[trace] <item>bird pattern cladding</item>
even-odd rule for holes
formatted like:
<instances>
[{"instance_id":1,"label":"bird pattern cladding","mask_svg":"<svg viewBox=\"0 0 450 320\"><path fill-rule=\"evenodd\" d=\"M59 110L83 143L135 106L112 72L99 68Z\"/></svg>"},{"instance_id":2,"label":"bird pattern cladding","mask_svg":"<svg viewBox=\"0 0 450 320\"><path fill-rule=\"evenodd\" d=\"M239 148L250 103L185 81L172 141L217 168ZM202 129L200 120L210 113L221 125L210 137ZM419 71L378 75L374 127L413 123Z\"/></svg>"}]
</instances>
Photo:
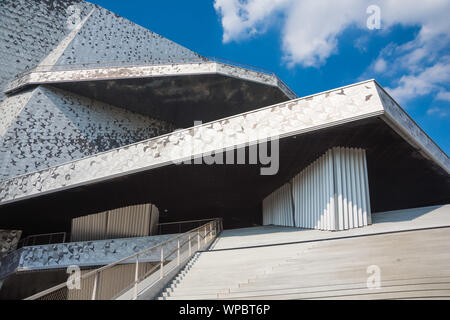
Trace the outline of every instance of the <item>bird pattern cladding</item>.
<instances>
[{"instance_id":1,"label":"bird pattern cladding","mask_svg":"<svg viewBox=\"0 0 450 320\"><path fill-rule=\"evenodd\" d=\"M0 179L16 176L67 162L157 136L174 130L173 126L165 122L156 120L119 108L54 88L37 87L33 92L26 105L12 122L0 140Z\"/></svg>"}]
</instances>

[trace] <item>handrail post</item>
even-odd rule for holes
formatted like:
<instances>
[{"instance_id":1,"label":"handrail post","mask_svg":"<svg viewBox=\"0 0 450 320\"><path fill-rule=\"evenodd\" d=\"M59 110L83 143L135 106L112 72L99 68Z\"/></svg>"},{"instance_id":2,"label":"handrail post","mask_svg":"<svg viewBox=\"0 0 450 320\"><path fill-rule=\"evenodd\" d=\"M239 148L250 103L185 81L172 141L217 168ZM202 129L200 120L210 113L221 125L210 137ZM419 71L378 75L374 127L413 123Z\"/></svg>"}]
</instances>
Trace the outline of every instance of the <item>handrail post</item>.
<instances>
[{"instance_id":1,"label":"handrail post","mask_svg":"<svg viewBox=\"0 0 450 320\"><path fill-rule=\"evenodd\" d=\"M137 297L138 293L139 273L139 255L136 256L135 273L135 278L134 291L134 296L133 294L134 301Z\"/></svg>"},{"instance_id":2,"label":"handrail post","mask_svg":"<svg viewBox=\"0 0 450 320\"><path fill-rule=\"evenodd\" d=\"M209 225L209 239L212 239L212 221Z\"/></svg>"},{"instance_id":3,"label":"handrail post","mask_svg":"<svg viewBox=\"0 0 450 320\"><path fill-rule=\"evenodd\" d=\"M191 244L191 234L189 234L189 242L188 240L189 244L189 257L190 257L192 253Z\"/></svg>"},{"instance_id":4,"label":"handrail post","mask_svg":"<svg viewBox=\"0 0 450 320\"><path fill-rule=\"evenodd\" d=\"M197 249L200 250L200 240L201 242L200 235L200 229L197 229Z\"/></svg>"},{"instance_id":5,"label":"handrail post","mask_svg":"<svg viewBox=\"0 0 450 320\"><path fill-rule=\"evenodd\" d=\"M177 245L177 266L180 265L180 240L178 240Z\"/></svg>"},{"instance_id":6,"label":"handrail post","mask_svg":"<svg viewBox=\"0 0 450 320\"><path fill-rule=\"evenodd\" d=\"M99 279L99 272L96 272L94 280L94 282L92 294L91 300L95 300L97 299L97 295Z\"/></svg>"},{"instance_id":7,"label":"handrail post","mask_svg":"<svg viewBox=\"0 0 450 320\"><path fill-rule=\"evenodd\" d=\"M160 278L163 278L163 264L164 258L163 247L161 247L161 254L160 269Z\"/></svg>"},{"instance_id":8,"label":"handrail post","mask_svg":"<svg viewBox=\"0 0 450 320\"><path fill-rule=\"evenodd\" d=\"M204 244L206 244L207 240L207 230L205 225L204 230Z\"/></svg>"}]
</instances>

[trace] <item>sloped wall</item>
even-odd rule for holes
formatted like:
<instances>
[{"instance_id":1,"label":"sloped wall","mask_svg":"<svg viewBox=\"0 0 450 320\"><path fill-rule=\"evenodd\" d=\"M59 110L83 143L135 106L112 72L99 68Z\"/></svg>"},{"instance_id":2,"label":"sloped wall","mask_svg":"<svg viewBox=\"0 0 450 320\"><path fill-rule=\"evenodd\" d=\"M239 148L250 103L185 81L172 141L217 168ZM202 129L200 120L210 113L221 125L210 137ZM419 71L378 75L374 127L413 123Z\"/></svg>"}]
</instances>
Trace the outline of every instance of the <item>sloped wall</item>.
<instances>
[{"instance_id":1,"label":"sloped wall","mask_svg":"<svg viewBox=\"0 0 450 320\"><path fill-rule=\"evenodd\" d=\"M35 0L31 1L27 0L0 0L0 103L5 99L4 90L6 86L16 75L37 65L58 45L62 39L70 33L68 22L69 17L74 13L68 7L76 5L79 9L80 18L84 18L95 5L79 0Z\"/></svg>"},{"instance_id":2,"label":"sloped wall","mask_svg":"<svg viewBox=\"0 0 450 320\"><path fill-rule=\"evenodd\" d=\"M110 63L114 66L114 62L126 63L128 62L137 65L152 63L156 64L160 62L165 63L172 62L195 61L199 62L203 60L198 54L130 21L102 8L97 7L70 44L55 65L95 63Z\"/></svg>"},{"instance_id":3,"label":"sloped wall","mask_svg":"<svg viewBox=\"0 0 450 320\"><path fill-rule=\"evenodd\" d=\"M90 99L57 89L49 87L38 87L34 91L26 104L9 126L5 133L0 139L0 180L50 167L59 164L130 144L173 131L175 127L166 122L157 120ZM18 101L23 104L24 98Z\"/></svg>"},{"instance_id":4,"label":"sloped wall","mask_svg":"<svg viewBox=\"0 0 450 320\"><path fill-rule=\"evenodd\" d=\"M42 63L46 65L50 64L63 65L84 63L131 62L136 64L152 62L169 61L178 62L186 60L199 61L204 59L197 54L159 35L96 5L80 0L0 0L0 102L5 99L4 88L17 74L30 69ZM71 33L88 16L90 17L82 24L81 29L72 36L68 37ZM64 46L60 46L63 41L69 41ZM45 58L52 53L52 59Z\"/></svg>"},{"instance_id":5,"label":"sloped wall","mask_svg":"<svg viewBox=\"0 0 450 320\"><path fill-rule=\"evenodd\" d=\"M67 93L48 88L39 87L31 92L20 92L7 97L4 93L6 86L20 73L37 66L58 67L83 63L91 64L104 63L119 64L123 62L135 64L174 61L200 61L204 60L198 54L112 13L105 9L81 0L1 0L0 5L0 113L4 116L0 122L0 180L35 171L163 134L174 130L173 126L161 121L157 121Z\"/></svg>"}]
</instances>

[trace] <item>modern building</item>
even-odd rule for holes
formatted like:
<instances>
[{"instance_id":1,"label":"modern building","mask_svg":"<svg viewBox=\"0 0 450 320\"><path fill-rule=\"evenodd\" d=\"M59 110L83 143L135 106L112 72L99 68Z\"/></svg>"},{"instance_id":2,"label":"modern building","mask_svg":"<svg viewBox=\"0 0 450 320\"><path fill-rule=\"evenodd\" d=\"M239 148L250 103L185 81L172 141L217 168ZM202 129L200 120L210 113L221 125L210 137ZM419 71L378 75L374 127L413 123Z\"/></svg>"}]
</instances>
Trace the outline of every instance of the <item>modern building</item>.
<instances>
[{"instance_id":1,"label":"modern building","mask_svg":"<svg viewBox=\"0 0 450 320\"><path fill-rule=\"evenodd\" d=\"M187 271L196 260L192 258L192 245L199 250L221 248L218 236L223 220L224 236L238 233L242 243L250 230L259 230L269 238L284 230L291 235L273 243L299 242L338 237L420 229L443 228L446 238L450 222L450 159L374 79L300 98L274 74L257 68L200 55L100 7L80 0L62 1L0 0L0 228L2 257L0 261L1 298L25 298L66 280L68 266L79 265L85 274L159 244L168 250L176 249L173 238L202 223L181 224L176 222L207 219L201 239L199 230L185 235ZM103 276L103 292L91 291L101 281L96 278L87 291L67 291L59 298L111 298L104 286L113 278L126 284L131 280L121 275L139 274L133 262L125 260L109 269L110 273ZM145 256L140 272L177 259L160 259L159 251ZM438 212L432 223L399 223L431 212ZM399 222L384 229L380 212L391 212ZM166 280L159 291L185 266L178 259L177 269L160 276ZM242 233L233 229L253 226ZM301 233L305 229L316 229L315 233ZM280 250L278 259L288 259ZM268 245L259 237L258 245Z\"/></svg>"}]
</instances>

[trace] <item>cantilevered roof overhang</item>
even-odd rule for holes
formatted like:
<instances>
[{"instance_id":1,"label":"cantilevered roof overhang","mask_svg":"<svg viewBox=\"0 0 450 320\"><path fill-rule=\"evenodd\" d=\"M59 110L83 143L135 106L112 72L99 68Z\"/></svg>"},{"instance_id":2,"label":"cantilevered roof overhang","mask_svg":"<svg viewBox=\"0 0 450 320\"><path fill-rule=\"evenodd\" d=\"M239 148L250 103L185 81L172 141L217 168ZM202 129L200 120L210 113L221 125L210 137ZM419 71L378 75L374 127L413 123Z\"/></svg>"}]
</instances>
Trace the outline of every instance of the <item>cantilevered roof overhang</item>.
<instances>
[{"instance_id":1,"label":"cantilevered roof overhang","mask_svg":"<svg viewBox=\"0 0 450 320\"><path fill-rule=\"evenodd\" d=\"M208 216L232 215L253 221L258 217L262 199L291 178L332 146L359 147L367 150L372 212L449 203L450 199L450 162L448 157L373 79L348 86L270 106L175 132L75 161L0 182L0 222L6 226L47 223L54 224L57 232L61 223L68 224L72 217L100 211L105 208L150 201L162 209L168 209L172 219L198 218ZM260 172L261 165L209 165L175 164L182 160L231 149L236 149L280 137L280 169L275 176L262 176Z\"/></svg>"},{"instance_id":2,"label":"cantilevered roof overhang","mask_svg":"<svg viewBox=\"0 0 450 320\"><path fill-rule=\"evenodd\" d=\"M446 174L450 174L450 162L448 157L417 125L389 95L373 80L363 82L294 100L293 100L182 130L71 162L6 180L0 182L0 205L94 183L174 164L183 160L227 149L240 147L257 143L261 140L295 136L322 129L373 117L379 117L405 140L443 170ZM390 142L385 140L386 146Z\"/></svg>"},{"instance_id":3,"label":"cantilevered roof overhang","mask_svg":"<svg viewBox=\"0 0 450 320\"><path fill-rule=\"evenodd\" d=\"M35 85L50 85L152 117L170 122L180 127L191 127L195 121L207 122L281 102L293 99L297 97L275 74L248 66L235 65L205 58L204 61L173 63L131 65L126 63L82 65L40 66L19 76L10 83L4 92L10 95Z\"/></svg>"}]
</instances>

